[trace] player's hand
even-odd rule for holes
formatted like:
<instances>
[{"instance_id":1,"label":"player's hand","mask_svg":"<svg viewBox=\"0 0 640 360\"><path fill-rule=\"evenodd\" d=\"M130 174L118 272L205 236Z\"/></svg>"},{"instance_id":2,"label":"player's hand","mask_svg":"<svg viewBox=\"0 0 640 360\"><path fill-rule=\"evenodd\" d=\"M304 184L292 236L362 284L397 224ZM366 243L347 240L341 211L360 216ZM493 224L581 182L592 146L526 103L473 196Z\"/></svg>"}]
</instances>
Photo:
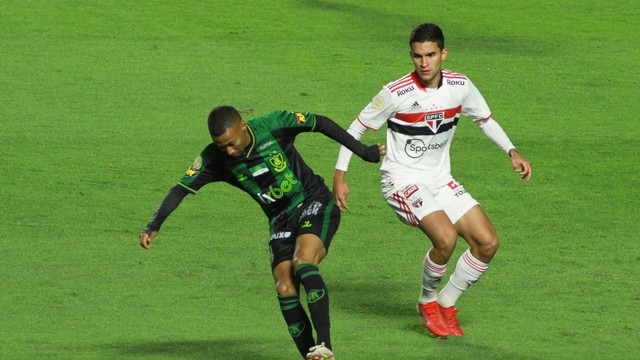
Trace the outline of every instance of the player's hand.
<instances>
[{"instance_id":1,"label":"player's hand","mask_svg":"<svg viewBox=\"0 0 640 360\"><path fill-rule=\"evenodd\" d=\"M336 170L333 181L333 190L335 199L338 206L341 212L344 212L348 210L347 201L349 191L347 183L344 181L344 177L345 171L340 170Z\"/></svg>"},{"instance_id":2,"label":"player's hand","mask_svg":"<svg viewBox=\"0 0 640 360\"><path fill-rule=\"evenodd\" d=\"M516 149L512 149L509 153L511 157L511 161L515 172L519 174L521 179L528 181L530 181L532 174L532 169L530 164Z\"/></svg>"},{"instance_id":3,"label":"player's hand","mask_svg":"<svg viewBox=\"0 0 640 360\"><path fill-rule=\"evenodd\" d=\"M380 156L381 160L382 158L382 157L386 155L386 147L385 145L377 144L379 148Z\"/></svg>"},{"instance_id":4,"label":"player's hand","mask_svg":"<svg viewBox=\"0 0 640 360\"><path fill-rule=\"evenodd\" d=\"M147 234L145 231L141 232L139 236L140 240L140 245L145 249L149 249L151 241L157 236L158 232L156 231L151 232L151 234Z\"/></svg>"}]
</instances>

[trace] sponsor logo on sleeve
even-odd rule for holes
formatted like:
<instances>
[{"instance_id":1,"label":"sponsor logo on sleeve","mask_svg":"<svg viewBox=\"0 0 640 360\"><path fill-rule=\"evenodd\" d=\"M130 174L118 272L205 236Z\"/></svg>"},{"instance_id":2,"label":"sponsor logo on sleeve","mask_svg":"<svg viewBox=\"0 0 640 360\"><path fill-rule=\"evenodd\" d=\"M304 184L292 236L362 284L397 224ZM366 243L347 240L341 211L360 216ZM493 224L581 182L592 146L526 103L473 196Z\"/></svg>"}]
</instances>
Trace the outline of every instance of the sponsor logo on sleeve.
<instances>
[{"instance_id":1,"label":"sponsor logo on sleeve","mask_svg":"<svg viewBox=\"0 0 640 360\"><path fill-rule=\"evenodd\" d=\"M188 177L192 177L196 175L202 166L202 160L201 156L198 156L194 161L190 168L186 171L186 176Z\"/></svg>"},{"instance_id":2,"label":"sponsor logo on sleeve","mask_svg":"<svg viewBox=\"0 0 640 360\"><path fill-rule=\"evenodd\" d=\"M373 108L376 110L380 110L384 108L385 103L383 97L379 95L378 95L374 97L372 101Z\"/></svg>"},{"instance_id":3,"label":"sponsor logo on sleeve","mask_svg":"<svg viewBox=\"0 0 640 360\"><path fill-rule=\"evenodd\" d=\"M306 122L306 117L301 113L295 112L294 114L296 117L298 124L302 124Z\"/></svg>"}]
</instances>

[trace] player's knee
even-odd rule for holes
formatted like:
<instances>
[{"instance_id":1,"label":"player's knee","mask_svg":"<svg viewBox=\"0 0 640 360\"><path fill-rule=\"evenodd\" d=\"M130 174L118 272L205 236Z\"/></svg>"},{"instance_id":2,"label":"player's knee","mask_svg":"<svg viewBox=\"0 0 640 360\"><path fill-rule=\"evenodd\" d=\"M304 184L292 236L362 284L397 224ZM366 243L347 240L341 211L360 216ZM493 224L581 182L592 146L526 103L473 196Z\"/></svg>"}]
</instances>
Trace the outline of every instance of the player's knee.
<instances>
[{"instance_id":1,"label":"player's knee","mask_svg":"<svg viewBox=\"0 0 640 360\"><path fill-rule=\"evenodd\" d=\"M495 235L486 238L479 242L478 252L481 261L488 262L493 258L497 251L499 247L499 238Z\"/></svg>"},{"instance_id":2,"label":"player's knee","mask_svg":"<svg viewBox=\"0 0 640 360\"><path fill-rule=\"evenodd\" d=\"M432 239L433 244L435 249L440 253L447 258L450 257L454 250L455 249L458 235L455 228L452 227L443 229L441 233L437 237L437 239Z\"/></svg>"},{"instance_id":3,"label":"player's knee","mask_svg":"<svg viewBox=\"0 0 640 360\"><path fill-rule=\"evenodd\" d=\"M297 293L297 288L293 282L293 281L288 279L286 280L281 280L276 283L276 290L278 295L288 295Z\"/></svg>"},{"instance_id":4,"label":"player's knee","mask_svg":"<svg viewBox=\"0 0 640 360\"><path fill-rule=\"evenodd\" d=\"M496 253L499 247L499 239L497 236L493 236L488 243L486 247L487 248L486 251L492 256Z\"/></svg>"}]
</instances>

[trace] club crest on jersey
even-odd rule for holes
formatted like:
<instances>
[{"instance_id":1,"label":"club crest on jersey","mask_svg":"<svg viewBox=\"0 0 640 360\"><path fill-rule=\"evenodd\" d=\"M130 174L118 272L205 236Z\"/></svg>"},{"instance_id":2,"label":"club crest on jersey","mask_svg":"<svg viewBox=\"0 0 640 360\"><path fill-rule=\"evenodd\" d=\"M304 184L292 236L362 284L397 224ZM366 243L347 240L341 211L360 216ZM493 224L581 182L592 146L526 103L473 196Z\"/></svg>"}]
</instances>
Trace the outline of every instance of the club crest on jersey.
<instances>
[{"instance_id":1,"label":"club crest on jersey","mask_svg":"<svg viewBox=\"0 0 640 360\"><path fill-rule=\"evenodd\" d=\"M425 114L425 122L426 124L434 134L436 134L440 126L443 122L445 118L444 112L439 112L437 113L431 113Z\"/></svg>"},{"instance_id":2,"label":"club crest on jersey","mask_svg":"<svg viewBox=\"0 0 640 360\"><path fill-rule=\"evenodd\" d=\"M280 172L284 171L286 169L287 165L286 161L284 161L284 157L282 153L278 153L269 158L269 163L273 166L275 171Z\"/></svg>"},{"instance_id":3,"label":"club crest on jersey","mask_svg":"<svg viewBox=\"0 0 640 360\"><path fill-rule=\"evenodd\" d=\"M423 204L423 199L421 198L419 198L415 200L412 204L412 206L416 208L420 208Z\"/></svg>"},{"instance_id":4,"label":"club crest on jersey","mask_svg":"<svg viewBox=\"0 0 640 360\"><path fill-rule=\"evenodd\" d=\"M306 122L306 117L301 113L299 113L295 112L294 114L296 117L298 124L302 124Z\"/></svg>"}]
</instances>

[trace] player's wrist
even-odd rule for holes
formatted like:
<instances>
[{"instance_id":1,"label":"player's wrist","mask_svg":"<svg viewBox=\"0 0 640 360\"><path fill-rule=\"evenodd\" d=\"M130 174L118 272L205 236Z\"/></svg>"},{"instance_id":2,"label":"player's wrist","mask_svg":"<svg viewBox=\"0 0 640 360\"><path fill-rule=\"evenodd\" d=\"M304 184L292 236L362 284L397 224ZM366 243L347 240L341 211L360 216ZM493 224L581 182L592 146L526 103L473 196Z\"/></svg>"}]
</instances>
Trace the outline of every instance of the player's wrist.
<instances>
[{"instance_id":1,"label":"player's wrist","mask_svg":"<svg viewBox=\"0 0 640 360\"><path fill-rule=\"evenodd\" d=\"M344 181L345 173L346 175L346 170L337 169L337 168L335 169L334 178L333 176L334 181Z\"/></svg>"}]
</instances>

